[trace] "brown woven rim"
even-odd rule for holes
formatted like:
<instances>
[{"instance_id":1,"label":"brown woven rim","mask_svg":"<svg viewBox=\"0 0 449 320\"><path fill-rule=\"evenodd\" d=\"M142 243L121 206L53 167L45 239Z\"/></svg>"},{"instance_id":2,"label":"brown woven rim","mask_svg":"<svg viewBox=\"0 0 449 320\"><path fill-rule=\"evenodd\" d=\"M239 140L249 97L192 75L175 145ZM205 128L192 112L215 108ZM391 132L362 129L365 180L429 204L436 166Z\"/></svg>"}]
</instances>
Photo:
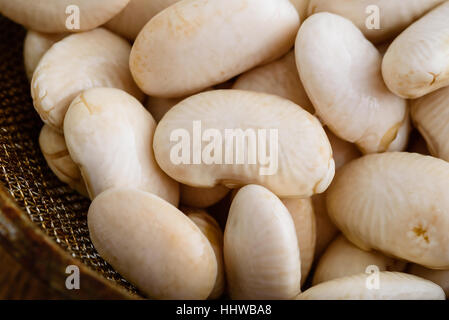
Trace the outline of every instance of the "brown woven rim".
<instances>
[{"instance_id":1,"label":"brown woven rim","mask_svg":"<svg viewBox=\"0 0 449 320\"><path fill-rule=\"evenodd\" d=\"M22 265L29 271L50 287L61 294L61 298L78 299L122 299L139 298L127 290L106 279L96 272L91 270L78 260L71 257L70 254L61 248L50 238L39 229L17 205L2 187L0 190L0 242L5 249ZM65 286L65 282L68 275L65 272L66 267L70 265L76 265L80 268L81 290L68 290Z\"/></svg>"}]
</instances>

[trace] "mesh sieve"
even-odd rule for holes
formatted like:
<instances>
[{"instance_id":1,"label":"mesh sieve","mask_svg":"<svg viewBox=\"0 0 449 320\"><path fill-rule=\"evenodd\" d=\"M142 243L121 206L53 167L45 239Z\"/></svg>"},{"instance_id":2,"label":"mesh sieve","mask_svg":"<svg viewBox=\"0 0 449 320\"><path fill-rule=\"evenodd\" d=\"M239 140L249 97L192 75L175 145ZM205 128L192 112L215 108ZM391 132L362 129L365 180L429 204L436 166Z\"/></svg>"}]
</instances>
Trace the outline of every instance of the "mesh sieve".
<instances>
[{"instance_id":1,"label":"mesh sieve","mask_svg":"<svg viewBox=\"0 0 449 320\"><path fill-rule=\"evenodd\" d=\"M48 167L41 153L38 141L39 132L43 124L33 108L30 92L30 86L25 74L23 63L23 41L26 34L25 29L0 15L0 180L15 201L31 221L68 253L101 275L135 293L135 288L125 280L107 263L97 253L89 237L86 215L90 201L81 196L59 180Z\"/></svg>"}]
</instances>

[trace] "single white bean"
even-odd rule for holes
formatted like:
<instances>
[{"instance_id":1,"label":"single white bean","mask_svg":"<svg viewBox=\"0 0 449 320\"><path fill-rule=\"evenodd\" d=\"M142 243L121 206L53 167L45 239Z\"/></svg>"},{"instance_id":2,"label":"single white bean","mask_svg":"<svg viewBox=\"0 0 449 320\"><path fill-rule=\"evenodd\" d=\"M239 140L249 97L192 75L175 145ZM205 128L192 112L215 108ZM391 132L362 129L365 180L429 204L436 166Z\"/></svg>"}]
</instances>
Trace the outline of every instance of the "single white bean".
<instances>
[{"instance_id":1,"label":"single white bean","mask_svg":"<svg viewBox=\"0 0 449 320\"><path fill-rule=\"evenodd\" d=\"M122 90L110 88L95 88L83 92L74 99L67 112L64 123L64 133L68 149L74 162L78 164L92 200L104 190L115 187L132 187L156 194L174 205L178 205L179 197L179 185L162 172L156 163L152 148L153 137L156 124L151 115L145 109L138 100Z\"/></svg>"},{"instance_id":2,"label":"single white bean","mask_svg":"<svg viewBox=\"0 0 449 320\"><path fill-rule=\"evenodd\" d=\"M116 188L107 190L94 199L89 209L88 216L88 224L91 238L95 247L103 258L109 263L122 275L149 297L159 299L206 299L213 289L217 275L217 260L213 249L207 238L191 220L175 207L162 199L152 194L131 188Z\"/></svg>"},{"instance_id":3,"label":"single white bean","mask_svg":"<svg viewBox=\"0 0 449 320\"><path fill-rule=\"evenodd\" d=\"M42 57L48 50L54 44L59 41L67 35L63 34L49 34L37 32L32 30L28 30L27 34L24 41L24 59L25 69L28 79L31 81L34 72L38 64Z\"/></svg>"},{"instance_id":4,"label":"single white bean","mask_svg":"<svg viewBox=\"0 0 449 320\"><path fill-rule=\"evenodd\" d=\"M39 138L39 143L41 150L48 165L53 172L62 182L66 183L81 194L88 197L88 194L85 184L78 167L71 158L65 142L64 136L47 125L44 125L41 130Z\"/></svg>"},{"instance_id":5,"label":"single white bean","mask_svg":"<svg viewBox=\"0 0 449 320\"><path fill-rule=\"evenodd\" d=\"M449 128L448 124L449 120L449 87L445 87L423 97L412 101L411 113L414 124L424 138L431 154L444 160L449 161L449 139L447 138L449 134Z\"/></svg>"},{"instance_id":6,"label":"single white bean","mask_svg":"<svg viewBox=\"0 0 449 320\"><path fill-rule=\"evenodd\" d=\"M334 170L331 147L322 126L316 118L292 102L277 96L240 90L216 90L198 94L184 100L169 111L159 123L156 129L153 146L157 163L168 175L179 182L196 187L213 187L218 184L233 188L252 183L262 184L280 197L306 197L325 191L333 178ZM252 144L244 143L243 150L239 149L245 161L238 162L236 158L237 142L229 143L230 139L237 140L231 134L237 134L234 129L253 136ZM272 157L267 159L268 164L262 164L260 156L262 144L267 145L266 152ZM198 141L209 128L217 137L206 142ZM249 163L249 155L256 157L256 164ZM213 153L210 148L225 151ZM200 148L193 149L197 142ZM259 134L261 129L266 136ZM211 153L213 161L209 162ZM198 163L194 163L195 156Z\"/></svg>"},{"instance_id":7,"label":"single white bean","mask_svg":"<svg viewBox=\"0 0 449 320\"><path fill-rule=\"evenodd\" d=\"M290 214L279 198L265 188L257 185L247 185L239 190L232 203L224 234L224 254L226 273L229 289L229 293L232 299L290 299L296 296L300 291L301 272L300 253L294 223Z\"/></svg>"},{"instance_id":8,"label":"single white bean","mask_svg":"<svg viewBox=\"0 0 449 320\"><path fill-rule=\"evenodd\" d=\"M417 263L435 269L449 268L449 202L449 163L439 159L414 153L395 152L365 156L351 162L338 170L334 180L327 192L327 207L331 219L349 240L362 249L366 250L375 249L387 255Z\"/></svg>"},{"instance_id":9,"label":"single white bean","mask_svg":"<svg viewBox=\"0 0 449 320\"><path fill-rule=\"evenodd\" d=\"M224 186L220 185L210 188L197 188L182 184L181 183L180 190L180 194L181 198L180 200L181 204L192 207L199 208L204 208L209 207L219 202L229 193L230 189Z\"/></svg>"},{"instance_id":10,"label":"single white bean","mask_svg":"<svg viewBox=\"0 0 449 320\"><path fill-rule=\"evenodd\" d=\"M395 39L389 47L383 59L382 68L382 74L385 82L389 89L398 96L411 99L415 99L421 97L438 89L449 85L449 43L447 40L449 36L449 0L445 2L411 25Z\"/></svg>"},{"instance_id":11,"label":"single white bean","mask_svg":"<svg viewBox=\"0 0 449 320\"><path fill-rule=\"evenodd\" d=\"M318 13L308 18L302 25L298 34L295 48L296 60L302 82L310 99L313 104L318 115L334 134L345 140L355 143L365 153L399 150L405 148L406 142L398 133L403 125L407 125L408 117L406 101L394 95L386 88L380 72L381 64L381 56L377 50L349 20L334 14L326 13ZM403 142L399 145L395 145L395 141L399 137Z\"/></svg>"},{"instance_id":12,"label":"single white bean","mask_svg":"<svg viewBox=\"0 0 449 320\"><path fill-rule=\"evenodd\" d=\"M332 242L321 257L316 267L313 279L313 285L339 278L364 273L370 267L374 267L381 271L403 271L407 263L395 260L375 251L365 251L360 249L348 241L344 236L340 235Z\"/></svg>"},{"instance_id":13,"label":"single white bean","mask_svg":"<svg viewBox=\"0 0 449 320\"><path fill-rule=\"evenodd\" d=\"M227 80L260 64L268 62L283 55L293 46L294 38L299 27L299 17L293 5L287 0L184 0L174 4L155 17L145 26L136 39L131 53L130 62L131 71L139 87L148 95L162 97L181 97L190 95Z\"/></svg>"},{"instance_id":14,"label":"single white bean","mask_svg":"<svg viewBox=\"0 0 449 320\"><path fill-rule=\"evenodd\" d=\"M238 77L233 87L233 89L254 91L259 92L277 95L290 100L303 108L312 114L314 113L314 108L305 91L299 76L296 64L294 52L290 51L289 53L280 59L265 65L258 67L247 72Z\"/></svg>"},{"instance_id":15,"label":"single white bean","mask_svg":"<svg viewBox=\"0 0 449 320\"><path fill-rule=\"evenodd\" d=\"M414 21L445 0L406 0L408 1L389 0L310 0L308 14L311 15L320 12L328 12L340 15L352 21L363 33L370 41L377 44L395 37Z\"/></svg>"},{"instance_id":16,"label":"single white bean","mask_svg":"<svg viewBox=\"0 0 449 320\"><path fill-rule=\"evenodd\" d=\"M408 274L396 272L388 272L384 271L375 275L379 277L379 288L374 287L375 283L369 277L374 275L364 273L362 274L340 278L325 282L312 287L297 297L298 300L445 300L445 295L442 288L430 281Z\"/></svg>"},{"instance_id":17,"label":"single white bean","mask_svg":"<svg viewBox=\"0 0 449 320\"><path fill-rule=\"evenodd\" d=\"M300 250L301 266L301 285L304 284L311 269L314 259L316 240L316 224L313 206L310 198L304 199L280 199L290 213L294 223L298 242L298 246Z\"/></svg>"},{"instance_id":18,"label":"single white bean","mask_svg":"<svg viewBox=\"0 0 449 320\"><path fill-rule=\"evenodd\" d=\"M128 5L123 10L104 25L108 29L130 40L134 40L146 24L156 15L161 11L181 0L130 0Z\"/></svg>"},{"instance_id":19,"label":"single white bean","mask_svg":"<svg viewBox=\"0 0 449 320\"><path fill-rule=\"evenodd\" d=\"M131 75L128 64L131 47L127 41L105 29L100 28L91 31L70 35L52 46L41 59L33 75L31 86L31 92L34 106L44 122L56 129L62 131L63 120L68 107L74 98L84 90L95 87L111 87L125 90L140 100L143 99L143 95L134 82Z\"/></svg>"},{"instance_id":20,"label":"single white bean","mask_svg":"<svg viewBox=\"0 0 449 320\"><path fill-rule=\"evenodd\" d=\"M223 232L215 219L204 210L183 207L182 210L198 227L207 238L209 241L214 251L217 262L217 275L214 287L208 298L209 299L217 299L221 297L224 292L226 286L223 255Z\"/></svg>"},{"instance_id":21,"label":"single white bean","mask_svg":"<svg viewBox=\"0 0 449 320\"><path fill-rule=\"evenodd\" d=\"M439 285L443 289L445 293L447 298L449 298L449 270L434 270L428 269L419 265L413 264L408 270L408 272L419 277L429 280Z\"/></svg>"},{"instance_id":22,"label":"single white bean","mask_svg":"<svg viewBox=\"0 0 449 320\"><path fill-rule=\"evenodd\" d=\"M46 33L80 32L90 30L100 26L109 20L121 11L128 4L129 0L41 0L37 1L33 0L0 0L0 12L7 17L16 22L23 25L28 29Z\"/></svg>"}]
</instances>

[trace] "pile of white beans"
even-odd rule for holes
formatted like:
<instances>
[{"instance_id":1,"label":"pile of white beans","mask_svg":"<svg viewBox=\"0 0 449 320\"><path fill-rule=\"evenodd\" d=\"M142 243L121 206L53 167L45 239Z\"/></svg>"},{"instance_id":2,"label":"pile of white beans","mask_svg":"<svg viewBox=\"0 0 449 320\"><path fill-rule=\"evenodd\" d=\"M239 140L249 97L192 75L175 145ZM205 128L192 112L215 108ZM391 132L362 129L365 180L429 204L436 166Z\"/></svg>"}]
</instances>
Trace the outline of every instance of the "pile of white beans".
<instances>
[{"instance_id":1,"label":"pile of white beans","mask_svg":"<svg viewBox=\"0 0 449 320\"><path fill-rule=\"evenodd\" d=\"M133 0L0 0L0 13L28 28L24 46L25 65L35 108L45 124L38 141L50 168L61 180L92 200L87 217L92 242L102 257L150 299L214 299L226 296L232 299L444 299L449 292L449 86L449 0ZM261 174L262 163L173 162L174 132L191 132L195 121L222 134L228 128L277 130L278 164L274 174ZM70 4L79 7L79 29L68 31L66 9ZM210 208L219 202L227 214L223 231ZM380 26L369 29L367 7L378 9ZM413 128L420 133L419 139L408 143Z\"/></svg>"}]
</instances>

